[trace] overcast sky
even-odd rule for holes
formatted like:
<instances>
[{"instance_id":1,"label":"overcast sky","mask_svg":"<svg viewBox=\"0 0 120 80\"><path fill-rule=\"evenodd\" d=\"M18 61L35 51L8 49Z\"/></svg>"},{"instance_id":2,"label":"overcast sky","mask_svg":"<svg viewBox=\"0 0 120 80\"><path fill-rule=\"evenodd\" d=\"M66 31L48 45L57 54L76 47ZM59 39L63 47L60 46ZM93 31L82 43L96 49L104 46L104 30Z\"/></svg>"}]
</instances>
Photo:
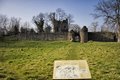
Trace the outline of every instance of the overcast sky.
<instances>
[{"instance_id":1,"label":"overcast sky","mask_svg":"<svg viewBox=\"0 0 120 80\"><path fill-rule=\"evenodd\" d=\"M22 18L22 21L27 21L32 23L32 17L35 15L39 14L41 12L45 13L48 12L53 12L58 8L62 8L67 13L69 13L73 15L74 16L74 20L75 22L73 23L77 24L82 27L82 26L87 25L85 26L90 26L90 24L94 21L95 21L93 17L89 14L94 13L94 10L95 4L96 6L99 0L0 0L0 14L4 14L8 16L9 17L18 17ZM96 21L98 21L97 19Z\"/></svg>"}]
</instances>

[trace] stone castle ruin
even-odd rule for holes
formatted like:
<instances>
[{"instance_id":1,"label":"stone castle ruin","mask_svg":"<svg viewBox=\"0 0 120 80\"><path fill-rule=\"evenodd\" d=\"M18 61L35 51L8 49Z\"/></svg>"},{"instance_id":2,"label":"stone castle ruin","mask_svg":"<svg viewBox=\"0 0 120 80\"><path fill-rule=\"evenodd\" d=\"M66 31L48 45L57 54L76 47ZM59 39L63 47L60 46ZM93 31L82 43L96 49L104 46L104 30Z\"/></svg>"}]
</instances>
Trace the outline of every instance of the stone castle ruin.
<instances>
[{"instance_id":1,"label":"stone castle ruin","mask_svg":"<svg viewBox=\"0 0 120 80\"><path fill-rule=\"evenodd\" d=\"M113 42L117 41L117 37L115 33L109 32L88 32L88 28L86 26L82 26L84 27L79 31L81 32L76 32L72 30L69 32L68 37L69 35L69 40L73 42L80 41L81 43L85 43L89 41L98 41L102 42L100 41L105 42ZM78 37L77 39L75 38Z\"/></svg>"},{"instance_id":2,"label":"stone castle ruin","mask_svg":"<svg viewBox=\"0 0 120 80\"><path fill-rule=\"evenodd\" d=\"M59 32L68 32L68 19L63 20L61 21L62 20L57 20L55 17L55 13L53 13L53 15L51 19L53 26L53 31L54 33Z\"/></svg>"},{"instance_id":3,"label":"stone castle ruin","mask_svg":"<svg viewBox=\"0 0 120 80\"><path fill-rule=\"evenodd\" d=\"M8 39L14 40L12 39L17 40L41 40L46 41L44 40L48 41L52 41L61 40L68 41L66 40L73 42L78 42L85 43L89 41L96 41L109 42L113 42L117 41L117 36L116 38L115 33L109 32L88 32L88 31L87 27L83 27L80 32L75 32L77 31L72 30L68 32L57 32L57 31L54 33L48 33L44 32L39 34L35 33L29 34L30 33L26 34L21 34L20 32L20 34L8 36L9 37L11 37Z\"/></svg>"},{"instance_id":4,"label":"stone castle ruin","mask_svg":"<svg viewBox=\"0 0 120 80\"><path fill-rule=\"evenodd\" d=\"M77 41L81 41L79 42L84 43L88 41L88 30L86 26L84 26L79 32L72 30L69 32L69 37L70 41L74 42Z\"/></svg>"},{"instance_id":5,"label":"stone castle ruin","mask_svg":"<svg viewBox=\"0 0 120 80\"><path fill-rule=\"evenodd\" d=\"M66 19L67 20L60 21L54 20L54 32L68 32L68 20Z\"/></svg>"},{"instance_id":6,"label":"stone castle ruin","mask_svg":"<svg viewBox=\"0 0 120 80\"><path fill-rule=\"evenodd\" d=\"M72 42L79 42L84 43L90 41L107 41L105 42L111 41L109 42L113 41L112 42L117 40L116 34L111 32L88 32L88 29L85 25L81 30L79 26L80 25L72 24L74 25L69 25L68 19L67 18L62 20L57 20L55 17L55 13L53 13L50 19L51 19L51 20L53 27L53 32L50 32L51 28L50 26L45 29L46 30L44 33L43 28L40 27L40 33L20 33L16 35L12 35L10 35L10 39L12 39L12 36L15 38L17 39L15 40L52 40L50 41L57 40L68 40ZM35 24L43 26L43 24L37 24L37 23ZM71 29L69 28L74 27Z\"/></svg>"}]
</instances>

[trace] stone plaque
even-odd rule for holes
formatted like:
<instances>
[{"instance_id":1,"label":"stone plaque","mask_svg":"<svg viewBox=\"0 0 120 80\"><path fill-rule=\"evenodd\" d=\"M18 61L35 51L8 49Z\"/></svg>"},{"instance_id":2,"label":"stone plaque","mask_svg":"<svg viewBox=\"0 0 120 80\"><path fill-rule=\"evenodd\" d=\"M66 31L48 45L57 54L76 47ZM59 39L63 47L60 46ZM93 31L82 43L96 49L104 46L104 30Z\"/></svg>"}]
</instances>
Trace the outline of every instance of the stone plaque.
<instances>
[{"instance_id":1,"label":"stone plaque","mask_svg":"<svg viewBox=\"0 0 120 80\"><path fill-rule=\"evenodd\" d=\"M54 64L53 79L57 80L58 79L91 79L91 76L88 65L86 60L56 60L54 63Z\"/></svg>"}]
</instances>

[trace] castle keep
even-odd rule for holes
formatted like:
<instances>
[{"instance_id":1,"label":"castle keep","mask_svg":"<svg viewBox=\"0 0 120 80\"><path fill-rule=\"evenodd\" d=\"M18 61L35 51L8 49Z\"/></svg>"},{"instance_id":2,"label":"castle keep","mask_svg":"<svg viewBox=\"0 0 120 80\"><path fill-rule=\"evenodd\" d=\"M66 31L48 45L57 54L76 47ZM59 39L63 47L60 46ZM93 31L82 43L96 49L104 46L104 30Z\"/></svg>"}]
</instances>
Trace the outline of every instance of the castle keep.
<instances>
[{"instance_id":1,"label":"castle keep","mask_svg":"<svg viewBox=\"0 0 120 80\"><path fill-rule=\"evenodd\" d=\"M54 14L51 21L52 21L53 27L53 31L54 33L59 32L68 32L68 19L62 20L58 20L55 18L55 14Z\"/></svg>"}]
</instances>

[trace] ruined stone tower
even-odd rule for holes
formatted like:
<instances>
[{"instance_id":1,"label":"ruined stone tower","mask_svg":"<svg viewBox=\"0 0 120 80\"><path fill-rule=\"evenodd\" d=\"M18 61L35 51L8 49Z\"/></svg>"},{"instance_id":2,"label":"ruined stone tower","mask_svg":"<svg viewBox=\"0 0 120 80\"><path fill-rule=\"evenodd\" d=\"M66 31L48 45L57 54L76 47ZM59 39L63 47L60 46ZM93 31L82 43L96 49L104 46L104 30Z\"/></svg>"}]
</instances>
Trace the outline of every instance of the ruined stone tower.
<instances>
[{"instance_id":1,"label":"ruined stone tower","mask_svg":"<svg viewBox=\"0 0 120 80\"><path fill-rule=\"evenodd\" d=\"M52 20L53 28L55 30L52 30L56 33L57 32L68 32L68 19L62 20L63 21L57 20L55 18L55 14L54 12Z\"/></svg>"}]
</instances>

